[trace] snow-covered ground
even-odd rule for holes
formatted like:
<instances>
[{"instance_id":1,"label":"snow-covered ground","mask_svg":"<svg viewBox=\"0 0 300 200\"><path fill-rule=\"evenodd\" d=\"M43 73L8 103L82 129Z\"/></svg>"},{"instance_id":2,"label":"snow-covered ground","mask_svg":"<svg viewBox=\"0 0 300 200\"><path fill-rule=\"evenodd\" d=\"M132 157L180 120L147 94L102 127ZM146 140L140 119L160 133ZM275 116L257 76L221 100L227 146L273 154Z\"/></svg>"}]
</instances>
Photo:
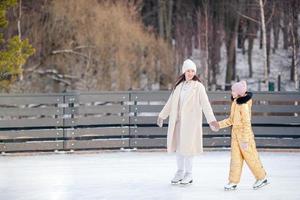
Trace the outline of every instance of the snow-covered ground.
<instances>
[{"instance_id":1,"label":"snow-covered ground","mask_svg":"<svg viewBox=\"0 0 300 200\"><path fill-rule=\"evenodd\" d=\"M229 162L229 151L207 152L195 158L194 165L194 184L185 187L170 185L169 181L176 169L174 156L163 152L108 152L77 154L65 154L18 156L0 156L0 200L7 200L128 200L165 200L169 199L176 200L192 200L196 199L211 200L254 200L293 200L300 199L300 152L260 152L261 158L268 173L271 184L256 191L251 188L254 179L245 165L241 181L236 191L225 192L222 187L227 181Z\"/></svg>"}]
</instances>

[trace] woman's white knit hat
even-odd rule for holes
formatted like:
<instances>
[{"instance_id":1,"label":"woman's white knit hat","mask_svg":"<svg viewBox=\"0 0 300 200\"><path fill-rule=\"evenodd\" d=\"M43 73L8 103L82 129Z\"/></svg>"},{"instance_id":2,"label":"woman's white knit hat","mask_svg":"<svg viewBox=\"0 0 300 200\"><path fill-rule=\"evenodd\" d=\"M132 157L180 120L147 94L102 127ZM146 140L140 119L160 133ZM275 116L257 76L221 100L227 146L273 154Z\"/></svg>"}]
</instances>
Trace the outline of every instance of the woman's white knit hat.
<instances>
[{"instance_id":1,"label":"woman's white knit hat","mask_svg":"<svg viewBox=\"0 0 300 200\"><path fill-rule=\"evenodd\" d=\"M187 70L191 69L195 71L196 73L197 67L196 69L196 64L191 60L190 59L186 59L183 63L182 68L182 74L184 74Z\"/></svg>"}]
</instances>

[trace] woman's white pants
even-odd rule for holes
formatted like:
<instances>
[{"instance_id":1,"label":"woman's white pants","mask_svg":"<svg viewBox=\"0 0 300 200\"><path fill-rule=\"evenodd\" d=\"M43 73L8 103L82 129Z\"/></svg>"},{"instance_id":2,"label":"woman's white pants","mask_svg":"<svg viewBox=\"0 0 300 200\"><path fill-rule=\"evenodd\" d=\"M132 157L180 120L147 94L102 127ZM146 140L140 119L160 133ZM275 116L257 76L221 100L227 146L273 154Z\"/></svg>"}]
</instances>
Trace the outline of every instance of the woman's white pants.
<instances>
[{"instance_id":1,"label":"woman's white pants","mask_svg":"<svg viewBox=\"0 0 300 200\"><path fill-rule=\"evenodd\" d=\"M176 154L177 166L178 171L183 171L183 172L192 174L192 166L193 156L184 156L178 153Z\"/></svg>"}]
</instances>

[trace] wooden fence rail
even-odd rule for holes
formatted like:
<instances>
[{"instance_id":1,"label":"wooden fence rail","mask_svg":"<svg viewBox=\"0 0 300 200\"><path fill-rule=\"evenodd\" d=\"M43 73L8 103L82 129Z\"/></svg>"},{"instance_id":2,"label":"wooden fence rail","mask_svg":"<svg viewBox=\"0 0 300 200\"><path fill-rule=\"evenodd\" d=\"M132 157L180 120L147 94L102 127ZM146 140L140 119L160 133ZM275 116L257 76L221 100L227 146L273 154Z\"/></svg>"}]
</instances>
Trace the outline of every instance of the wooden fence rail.
<instances>
[{"instance_id":1,"label":"wooden fence rail","mask_svg":"<svg viewBox=\"0 0 300 200\"><path fill-rule=\"evenodd\" d=\"M167 119L162 128L156 126L157 115L163 107L170 93L169 91L144 92L136 91L128 92L75 92L56 94L40 94L0 95L0 152L38 151L71 150L88 149L108 149L131 148L166 148ZM299 104L300 98L300 93L265 93L254 93L254 104L252 110L252 123L258 148L300 148L300 108ZM230 147L230 129L228 128L215 133L210 130L204 118L204 147L215 148ZM220 120L228 117L231 101L229 92L208 92L216 118Z\"/></svg>"}]
</instances>

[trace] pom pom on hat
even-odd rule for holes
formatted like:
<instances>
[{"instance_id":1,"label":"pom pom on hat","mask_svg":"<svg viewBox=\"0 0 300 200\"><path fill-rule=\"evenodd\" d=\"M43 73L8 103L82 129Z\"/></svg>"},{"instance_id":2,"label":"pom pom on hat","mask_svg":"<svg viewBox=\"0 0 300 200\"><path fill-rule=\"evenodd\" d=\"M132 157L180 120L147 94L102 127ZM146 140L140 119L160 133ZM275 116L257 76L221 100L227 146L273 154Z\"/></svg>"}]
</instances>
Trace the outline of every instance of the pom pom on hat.
<instances>
[{"instance_id":1,"label":"pom pom on hat","mask_svg":"<svg viewBox=\"0 0 300 200\"><path fill-rule=\"evenodd\" d=\"M247 85L246 81L239 81L241 82L237 82L233 84L231 88L232 92L236 93L237 95L242 96L247 92Z\"/></svg>"},{"instance_id":2,"label":"pom pom on hat","mask_svg":"<svg viewBox=\"0 0 300 200\"><path fill-rule=\"evenodd\" d=\"M196 69L196 64L191 60L190 59L186 59L183 63L182 68L182 74L184 74L187 70L191 69L195 71L196 73L197 67Z\"/></svg>"}]
</instances>

